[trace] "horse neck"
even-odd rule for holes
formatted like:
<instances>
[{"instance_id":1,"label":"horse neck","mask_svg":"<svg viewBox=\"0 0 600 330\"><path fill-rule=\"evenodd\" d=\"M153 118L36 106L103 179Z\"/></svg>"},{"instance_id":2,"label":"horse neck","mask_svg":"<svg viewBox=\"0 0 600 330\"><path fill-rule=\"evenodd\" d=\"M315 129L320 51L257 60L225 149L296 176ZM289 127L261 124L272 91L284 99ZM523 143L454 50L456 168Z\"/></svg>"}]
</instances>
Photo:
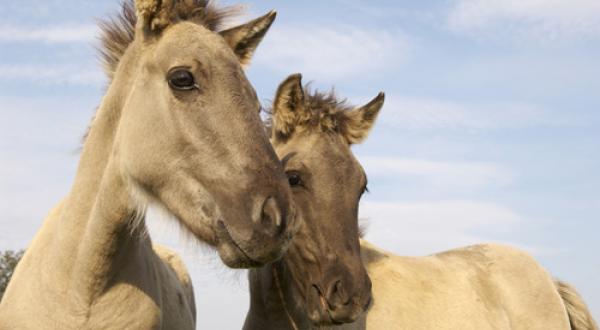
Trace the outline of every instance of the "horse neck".
<instances>
[{"instance_id":1,"label":"horse neck","mask_svg":"<svg viewBox=\"0 0 600 330\"><path fill-rule=\"evenodd\" d=\"M136 254L136 247L149 246L149 239L142 234L132 235L130 225L135 207L130 199L127 184L121 175L113 155L113 147L122 105L119 89L111 87L104 98L95 118L85 142L73 186L63 205L58 224L58 232L54 243L58 244L57 253L69 267L70 293L77 298L77 303L89 306L93 301L107 286L109 281L118 272L116 264L125 262Z\"/></svg>"},{"instance_id":2,"label":"horse neck","mask_svg":"<svg viewBox=\"0 0 600 330\"><path fill-rule=\"evenodd\" d=\"M284 329L295 330L294 325L299 329L307 329L312 328L310 321L303 308L301 308L305 303L294 293L293 282L290 272L285 263L290 261L285 256L276 262L258 269L249 269L250 309L244 327L245 330L256 329Z\"/></svg>"}]
</instances>

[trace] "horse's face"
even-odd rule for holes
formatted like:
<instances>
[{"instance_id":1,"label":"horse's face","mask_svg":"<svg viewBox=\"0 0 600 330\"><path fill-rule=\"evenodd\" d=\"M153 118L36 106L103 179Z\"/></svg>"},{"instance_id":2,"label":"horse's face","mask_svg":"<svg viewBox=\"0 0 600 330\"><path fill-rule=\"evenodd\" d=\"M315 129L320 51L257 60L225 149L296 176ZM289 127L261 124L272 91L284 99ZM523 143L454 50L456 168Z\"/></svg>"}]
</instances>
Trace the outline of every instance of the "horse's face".
<instances>
[{"instance_id":1,"label":"horse's face","mask_svg":"<svg viewBox=\"0 0 600 330\"><path fill-rule=\"evenodd\" d=\"M272 22L274 15L268 15L245 26L218 34L198 24L186 21L180 21L155 30L156 18L138 22L135 40L128 50L114 77L112 88L127 90L117 140L123 174L141 195L160 204L173 214L199 239L217 248L221 258L229 267L243 267L258 266L277 258L283 253L291 237L293 214L290 191L285 175L263 129L259 114L259 104L254 90L246 78L240 63L247 58Z\"/></svg>"},{"instance_id":2,"label":"horse's face","mask_svg":"<svg viewBox=\"0 0 600 330\"><path fill-rule=\"evenodd\" d=\"M348 112L332 112L336 109L319 109L314 107L333 105L313 100L318 96L304 95L299 76L293 76L280 86L273 110L274 147L284 166L302 222L300 230L285 257L285 263L290 272L296 291L305 301L307 316L317 325L345 323L355 321L368 306L371 299L371 282L361 259L359 238L358 207L359 201L366 188L367 180L364 171L350 150L350 143L356 142L358 131L370 129L374 116L367 122L361 120L362 129L357 125L353 127L355 141L348 138L348 130L325 129L316 121L332 119L349 122L341 116L360 114L365 111L377 112L381 106L383 99L371 109L358 109ZM287 119L295 126L286 128ZM366 131L360 134L366 136Z\"/></svg>"},{"instance_id":3,"label":"horse's face","mask_svg":"<svg viewBox=\"0 0 600 330\"><path fill-rule=\"evenodd\" d=\"M303 224L286 257L299 291L306 301L307 312L311 320L317 324L353 322L362 313L369 303L371 295L371 282L361 261L360 253L358 215L358 203L366 187L366 177L359 163L355 160L346 143L340 137L326 133L300 134L282 146L275 149L284 161L284 165Z\"/></svg>"}]
</instances>

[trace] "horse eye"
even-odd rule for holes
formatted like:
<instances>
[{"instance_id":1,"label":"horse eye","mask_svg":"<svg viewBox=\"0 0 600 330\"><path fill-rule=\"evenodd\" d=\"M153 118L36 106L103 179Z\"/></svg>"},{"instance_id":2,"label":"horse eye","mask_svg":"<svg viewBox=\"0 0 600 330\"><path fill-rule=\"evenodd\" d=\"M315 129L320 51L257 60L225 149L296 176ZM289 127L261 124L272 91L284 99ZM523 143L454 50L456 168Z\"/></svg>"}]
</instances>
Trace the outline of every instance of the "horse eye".
<instances>
[{"instance_id":1,"label":"horse eye","mask_svg":"<svg viewBox=\"0 0 600 330\"><path fill-rule=\"evenodd\" d=\"M167 79L170 87L177 90L188 91L194 89L198 87L196 83L195 79L192 73L186 69L176 69L168 74Z\"/></svg>"},{"instance_id":2,"label":"horse eye","mask_svg":"<svg viewBox=\"0 0 600 330\"><path fill-rule=\"evenodd\" d=\"M362 190L361 192L361 196L365 194L363 193L368 193L370 192L367 186L368 185L365 185Z\"/></svg>"},{"instance_id":3,"label":"horse eye","mask_svg":"<svg viewBox=\"0 0 600 330\"><path fill-rule=\"evenodd\" d=\"M302 183L301 177L300 177L299 173L293 172L289 173L287 173L288 179L288 181L291 187L296 187L301 185Z\"/></svg>"}]
</instances>

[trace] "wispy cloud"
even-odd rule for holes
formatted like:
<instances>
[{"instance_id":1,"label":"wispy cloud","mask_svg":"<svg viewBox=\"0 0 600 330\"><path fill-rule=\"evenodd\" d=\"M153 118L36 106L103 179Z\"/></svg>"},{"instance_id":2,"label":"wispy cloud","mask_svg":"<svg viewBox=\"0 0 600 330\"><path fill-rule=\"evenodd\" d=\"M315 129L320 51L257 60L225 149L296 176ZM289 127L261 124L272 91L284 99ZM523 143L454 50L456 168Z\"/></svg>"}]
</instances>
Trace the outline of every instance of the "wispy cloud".
<instances>
[{"instance_id":1,"label":"wispy cloud","mask_svg":"<svg viewBox=\"0 0 600 330\"><path fill-rule=\"evenodd\" d=\"M53 66L31 65L26 64L24 65L0 65L0 81L9 81L32 82L37 84L48 85L101 85L105 80L103 73L96 67L91 68L78 66Z\"/></svg>"},{"instance_id":2,"label":"wispy cloud","mask_svg":"<svg viewBox=\"0 0 600 330\"><path fill-rule=\"evenodd\" d=\"M457 129L462 130L466 129L471 131L542 126L574 125L579 124L574 118L569 118L562 114L550 114L549 110L541 106L525 102L458 102L432 98L420 98L389 94L380 122L384 125L419 130Z\"/></svg>"},{"instance_id":3,"label":"wispy cloud","mask_svg":"<svg viewBox=\"0 0 600 330\"><path fill-rule=\"evenodd\" d=\"M499 185L503 186L512 183L514 179L514 175L508 170L496 164L483 162L450 162L400 158L390 157L360 157L361 163L369 175L373 177L384 177L389 180L395 177L415 179L425 184L436 187L442 187L448 189L465 189L474 190Z\"/></svg>"},{"instance_id":4,"label":"wispy cloud","mask_svg":"<svg viewBox=\"0 0 600 330\"><path fill-rule=\"evenodd\" d=\"M0 28L0 42L40 42L48 44L74 43L87 42L92 42L97 32L97 27L93 25L63 26L31 27L5 25L1 25Z\"/></svg>"},{"instance_id":5,"label":"wispy cloud","mask_svg":"<svg viewBox=\"0 0 600 330\"><path fill-rule=\"evenodd\" d=\"M379 17L389 15L389 8L383 8L372 5L363 1L347 0L334 0L341 6L348 7L354 10L358 11L363 14ZM395 7L393 10L396 15L398 11Z\"/></svg>"},{"instance_id":6,"label":"wispy cloud","mask_svg":"<svg viewBox=\"0 0 600 330\"><path fill-rule=\"evenodd\" d=\"M279 72L288 73L293 71L302 72L310 77L319 77L319 79L338 79L355 76L367 72L379 71L396 67L404 62L410 52L411 47L407 36L401 32L378 29L371 30L348 26L323 27L315 29L314 27L288 26L273 30L262 47L261 54L256 60L256 64L260 64Z\"/></svg>"},{"instance_id":7,"label":"wispy cloud","mask_svg":"<svg viewBox=\"0 0 600 330\"><path fill-rule=\"evenodd\" d=\"M487 35L530 37L540 40L556 40L564 38L583 37L600 37L600 2L596 0L457 0L449 11L447 18L447 26L453 31L462 33L475 34L483 33Z\"/></svg>"},{"instance_id":8,"label":"wispy cloud","mask_svg":"<svg viewBox=\"0 0 600 330\"><path fill-rule=\"evenodd\" d=\"M507 207L495 203L459 200L452 201L427 201L410 203L394 202L362 202L360 206L361 217L368 219L369 229L366 238L380 246L393 252L406 255L425 255L463 246L488 242L494 242L503 243L476 233L478 229L484 228L489 231L493 230L497 233L509 233L516 226L527 220ZM512 242L505 242L512 245L516 245L538 255L555 252L543 247L523 245Z\"/></svg>"}]
</instances>

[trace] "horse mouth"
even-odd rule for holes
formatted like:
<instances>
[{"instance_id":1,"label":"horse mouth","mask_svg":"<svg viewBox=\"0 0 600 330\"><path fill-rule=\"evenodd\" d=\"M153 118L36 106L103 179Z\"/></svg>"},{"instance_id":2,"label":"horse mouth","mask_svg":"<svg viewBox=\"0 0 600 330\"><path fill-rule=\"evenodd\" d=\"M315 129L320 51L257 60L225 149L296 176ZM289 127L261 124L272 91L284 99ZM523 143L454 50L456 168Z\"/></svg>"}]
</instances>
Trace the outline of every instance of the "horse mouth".
<instances>
[{"instance_id":1,"label":"horse mouth","mask_svg":"<svg viewBox=\"0 0 600 330\"><path fill-rule=\"evenodd\" d=\"M232 246L236 248L239 253L240 259L240 263L235 266L237 267L244 268L259 267L264 265L264 263L258 261L250 257L244 250L244 249L239 246L236 241L232 239L230 242Z\"/></svg>"},{"instance_id":2,"label":"horse mouth","mask_svg":"<svg viewBox=\"0 0 600 330\"><path fill-rule=\"evenodd\" d=\"M318 318L311 318L311 320L314 326L318 327L331 326L335 326L344 324L347 322L338 321L332 317L331 313L328 311L323 311L320 313Z\"/></svg>"},{"instance_id":3,"label":"horse mouth","mask_svg":"<svg viewBox=\"0 0 600 330\"><path fill-rule=\"evenodd\" d=\"M343 324L345 322L338 322L333 318L326 302L321 293L322 291L318 286L314 284L310 286L310 292L307 297L308 298L307 305L313 308L309 308L313 311L309 314L309 318L315 327L319 327Z\"/></svg>"},{"instance_id":4,"label":"horse mouth","mask_svg":"<svg viewBox=\"0 0 600 330\"><path fill-rule=\"evenodd\" d=\"M232 268L253 268L262 266L265 264L257 260L249 256L249 255L235 240L231 235L222 221L219 221L220 235L219 234L218 252L223 262L228 266Z\"/></svg>"},{"instance_id":5,"label":"horse mouth","mask_svg":"<svg viewBox=\"0 0 600 330\"><path fill-rule=\"evenodd\" d=\"M354 319L342 318L339 319L332 315L332 311L327 309L319 312L319 318L311 318L313 325L318 327L329 326L337 326L341 325L355 322L357 318Z\"/></svg>"},{"instance_id":6,"label":"horse mouth","mask_svg":"<svg viewBox=\"0 0 600 330\"><path fill-rule=\"evenodd\" d=\"M308 305L313 305L312 309L313 313L309 313L309 317L314 326L318 327L331 326L337 326L354 322L372 305L372 298L369 296L368 300L360 308L359 305L351 304L346 307L342 307L342 310L333 310L330 308L328 303L322 295L318 286L312 285L313 290L312 303L307 301Z\"/></svg>"}]
</instances>

